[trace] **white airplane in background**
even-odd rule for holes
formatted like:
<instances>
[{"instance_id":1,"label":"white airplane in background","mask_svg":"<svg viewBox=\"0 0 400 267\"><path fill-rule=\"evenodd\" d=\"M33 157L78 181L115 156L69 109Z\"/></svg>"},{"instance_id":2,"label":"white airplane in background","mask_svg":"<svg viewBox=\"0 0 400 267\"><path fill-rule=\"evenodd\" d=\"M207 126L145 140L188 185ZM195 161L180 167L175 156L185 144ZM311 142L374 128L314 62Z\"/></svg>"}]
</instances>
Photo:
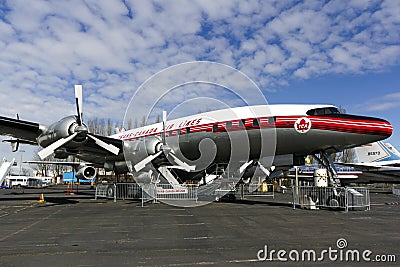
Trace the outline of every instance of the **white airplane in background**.
<instances>
[{"instance_id":1,"label":"white airplane in background","mask_svg":"<svg viewBox=\"0 0 400 267\"><path fill-rule=\"evenodd\" d=\"M356 154L358 158L358 165L362 166L375 167L389 166L396 167L400 167L400 155L396 148L395 148L389 143L384 144L384 143L380 141L360 146L355 148Z\"/></svg>"},{"instance_id":2,"label":"white airplane in background","mask_svg":"<svg viewBox=\"0 0 400 267\"><path fill-rule=\"evenodd\" d=\"M88 128L83 121L82 110L82 86L76 84L75 89L77 115L68 116L48 126L12 118L0 117L0 135L10 136L15 139L8 140L16 151L20 143L40 145L43 149L37 154L43 159L54 153L56 158L65 158L71 154L89 164L79 166L78 174L87 179L96 174L94 167L100 167L120 173L132 172L134 176L151 179L154 174L164 177L169 183L182 183L186 181L201 181L205 175L223 173L229 167L233 145L239 145L248 142L250 150L246 158L235 158L235 170L229 169L237 176L251 176L258 168L268 175L269 171L260 162L265 155L275 157L271 163L276 168L288 169L294 165L303 165L305 156L318 154L322 164L328 168L332 179L336 177L334 166L329 154L335 152L388 138L392 133L392 125L384 119L345 114L341 114L336 106L328 105L271 105L249 106L213 111L167 121L165 113L162 122L126 131L107 137L89 133ZM201 169L193 163L202 156L200 142L209 138L215 143L216 151L210 164ZM276 140L276 149L261 145L261 134ZM269 154L272 150L274 155Z\"/></svg>"},{"instance_id":3,"label":"white airplane in background","mask_svg":"<svg viewBox=\"0 0 400 267\"><path fill-rule=\"evenodd\" d=\"M339 163L342 165L350 166L362 171L363 173L359 180L352 181L354 182L367 182L400 183L400 154L396 148L395 148L389 143L384 144L382 141L376 142L360 146L355 148L356 155L358 159L358 162L352 163Z\"/></svg>"}]
</instances>

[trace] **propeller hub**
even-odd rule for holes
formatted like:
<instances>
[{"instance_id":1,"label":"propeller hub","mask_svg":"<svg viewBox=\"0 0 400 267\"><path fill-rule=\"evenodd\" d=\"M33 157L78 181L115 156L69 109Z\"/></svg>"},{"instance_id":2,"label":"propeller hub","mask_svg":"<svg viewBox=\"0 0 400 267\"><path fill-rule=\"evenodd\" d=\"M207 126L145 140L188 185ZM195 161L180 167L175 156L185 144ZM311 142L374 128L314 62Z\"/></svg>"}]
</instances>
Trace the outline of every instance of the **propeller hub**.
<instances>
[{"instance_id":1,"label":"propeller hub","mask_svg":"<svg viewBox=\"0 0 400 267\"><path fill-rule=\"evenodd\" d=\"M75 127L74 132L78 134L78 137L83 138L85 138L88 132L88 130L86 126L82 125L77 125L79 126Z\"/></svg>"},{"instance_id":2,"label":"propeller hub","mask_svg":"<svg viewBox=\"0 0 400 267\"><path fill-rule=\"evenodd\" d=\"M168 154L173 150L167 145L163 145L162 144L161 149L163 152L163 153L167 155Z\"/></svg>"}]
</instances>

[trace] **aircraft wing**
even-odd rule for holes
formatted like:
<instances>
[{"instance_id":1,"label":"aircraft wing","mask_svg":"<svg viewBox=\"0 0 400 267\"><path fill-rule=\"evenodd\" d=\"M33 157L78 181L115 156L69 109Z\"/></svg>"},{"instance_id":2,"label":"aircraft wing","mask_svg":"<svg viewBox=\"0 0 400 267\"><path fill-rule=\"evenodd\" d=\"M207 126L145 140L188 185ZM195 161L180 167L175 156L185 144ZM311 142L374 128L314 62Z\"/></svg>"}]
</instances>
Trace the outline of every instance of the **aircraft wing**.
<instances>
[{"instance_id":1,"label":"aircraft wing","mask_svg":"<svg viewBox=\"0 0 400 267\"><path fill-rule=\"evenodd\" d=\"M352 167L356 169L356 170L365 171L374 171L378 170L383 166L373 165L375 164L361 163L349 163L335 162L335 164L345 166Z\"/></svg>"},{"instance_id":2,"label":"aircraft wing","mask_svg":"<svg viewBox=\"0 0 400 267\"><path fill-rule=\"evenodd\" d=\"M42 133L42 129L38 123L9 118L0 116L0 135L10 136L18 139L20 143L34 144L38 145L36 140L38 136ZM9 139L5 141L10 141Z\"/></svg>"},{"instance_id":3,"label":"aircraft wing","mask_svg":"<svg viewBox=\"0 0 400 267\"><path fill-rule=\"evenodd\" d=\"M5 142L17 142L23 144L38 145L37 140L41 133L47 128L37 123L10 118L0 116L0 135L12 137L17 139L7 140L2 140ZM112 154L98 146L94 140L88 139L86 143L77 149L79 154L87 155L91 155L94 159L97 157L103 157ZM120 140L108 137L92 134L96 138L108 144L110 144L120 148L120 154L123 150L123 142ZM101 162L105 160L101 160Z\"/></svg>"},{"instance_id":4,"label":"aircraft wing","mask_svg":"<svg viewBox=\"0 0 400 267\"><path fill-rule=\"evenodd\" d=\"M114 146L119 148L119 153L120 154L116 155L108 151L97 145L95 141L89 138L86 143L80 146L76 149L77 157L88 163L85 164L90 164L95 167L102 167L106 160L111 161L117 161L124 160L123 147L123 141L118 139L92 134L97 138L106 143Z\"/></svg>"},{"instance_id":5,"label":"aircraft wing","mask_svg":"<svg viewBox=\"0 0 400 267\"><path fill-rule=\"evenodd\" d=\"M74 166L78 166L82 164L84 162L78 162L56 161L24 161L24 163L35 164L42 164L57 165ZM85 163L83 164L87 165L90 165L86 163Z\"/></svg>"},{"instance_id":6,"label":"aircraft wing","mask_svg":"<svg viewBox=\"0 0 400 267\"><path fill-rule=\"evenodd\" d=\"M385 161L366 163L346 163L336 162L335 164L347 166L357 168L355 169L368 170L376 170L383 167L400 167L400 160L393 160L385 162Z\"/></svg>"}]
</instances>

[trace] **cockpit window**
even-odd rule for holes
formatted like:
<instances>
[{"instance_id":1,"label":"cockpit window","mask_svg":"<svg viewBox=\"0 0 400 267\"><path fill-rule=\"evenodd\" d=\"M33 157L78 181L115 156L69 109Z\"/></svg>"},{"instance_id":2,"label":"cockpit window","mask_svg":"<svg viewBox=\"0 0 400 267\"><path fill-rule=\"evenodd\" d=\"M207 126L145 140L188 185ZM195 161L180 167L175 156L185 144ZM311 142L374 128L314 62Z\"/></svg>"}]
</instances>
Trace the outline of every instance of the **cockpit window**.
<instances>
[{"instance_id":1,"label":"cockpit window","mask_svg":"<svg viewBox=\"0 0 400 267\"><path fill-rule=\"evenodd\" d=\"M325 108L318 108L309 110L306 114L312 116L319 116L335 114L340 114L340 112L337 108L333 107L327 107Z\"/></svg>"}]
</instances>

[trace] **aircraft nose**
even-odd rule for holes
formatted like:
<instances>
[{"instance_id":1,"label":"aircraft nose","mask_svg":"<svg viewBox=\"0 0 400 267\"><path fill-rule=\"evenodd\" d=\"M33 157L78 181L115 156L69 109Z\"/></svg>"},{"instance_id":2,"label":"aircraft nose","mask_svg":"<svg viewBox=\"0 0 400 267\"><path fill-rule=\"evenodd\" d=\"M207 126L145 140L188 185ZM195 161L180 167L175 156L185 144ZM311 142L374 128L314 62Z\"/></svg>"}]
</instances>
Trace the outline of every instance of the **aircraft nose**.
<instances>
[{"instance_id":1,"label":"aircraft nose","mask_svg":"<svg viewBox=\"0 0 400 267\"><path fill-rule=\"evenodd\" d=\"M393 131L393 127L391 123L387 121L385 121L386 132L385 131L386 138L390 137L392 135Z\"/></svg>"},{"instance_id":2,"label":"aircraft nose","mask_svg":"<svg viewBox=\"0 0 400 267\"><path fill-rule=\"evenodd\" d=\"M391 136L393 131L393 127L390 122L379 118L355 115L347 114L335 114L325 118L311 118L313 123L313 128L333 131L338 133L342 133L341 138L341 144L344 145L354 147L374 142L383 140Z\"/></svg>"},{"instance_id":3,"label":"aircraft nose","mask_svg":"<svg viewBox=\"0 0 400 267\"><path fill-rule=\"evenodd\" d=\"M383 119L371 117L364 117L354 116L354 120L349 124L352 124L357 127L357 131L358 133L366 135L370 137L371 141L372 142L379 141L387 138L391 136L393 132L393 127L391 123Z\"/></svg>"},{"instance_id":4,"label":"aircraft nose","mask_svg":"<svg viewBox=\"0 0 400 267\"><path fill-rule=\"evenodd\" d=\"M385 139L391 136L393 132L393 127L391 123L385 120L381 119L377 119L377 121L375 120L371 120L370 125L366 127L368 127L371 128L372 134L380 135L381 136Z\"/></svg>"}]
</instances>

